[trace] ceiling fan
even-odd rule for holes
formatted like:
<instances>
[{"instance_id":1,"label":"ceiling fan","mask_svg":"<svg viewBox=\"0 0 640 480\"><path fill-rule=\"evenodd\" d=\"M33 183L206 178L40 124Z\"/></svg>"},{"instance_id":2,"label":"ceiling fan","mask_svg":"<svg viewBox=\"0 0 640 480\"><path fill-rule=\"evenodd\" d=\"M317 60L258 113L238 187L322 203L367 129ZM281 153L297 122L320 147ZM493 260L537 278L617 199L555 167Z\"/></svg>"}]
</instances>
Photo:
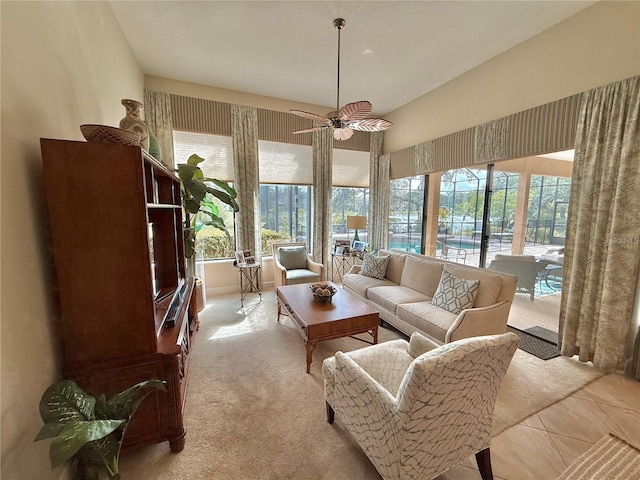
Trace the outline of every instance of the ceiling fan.
<instances>
[{"instance_id":1,"label":"ceiling fan","mask_svg":"<svg viewBox=\"0 0 640 480\"><path fill-rule=\"evenodd\" d=\"M366 100L349 103L340 109L339 107L340 89L340 33L346 22L341 18L337 18L332 22L338 33L337 90L336 111L328 113L326 117L312 113L293 109L289 111L295 115L321 123L323 125L291 132L294 134L306 133L321 130L328 128L333 128L333 137L337 140L347 140L352 136L355 130L368 132L385 130L391 127L392 123L386 120L379 118L367 118L372 109L372 104Z\"/></svg>"}]
</instances>

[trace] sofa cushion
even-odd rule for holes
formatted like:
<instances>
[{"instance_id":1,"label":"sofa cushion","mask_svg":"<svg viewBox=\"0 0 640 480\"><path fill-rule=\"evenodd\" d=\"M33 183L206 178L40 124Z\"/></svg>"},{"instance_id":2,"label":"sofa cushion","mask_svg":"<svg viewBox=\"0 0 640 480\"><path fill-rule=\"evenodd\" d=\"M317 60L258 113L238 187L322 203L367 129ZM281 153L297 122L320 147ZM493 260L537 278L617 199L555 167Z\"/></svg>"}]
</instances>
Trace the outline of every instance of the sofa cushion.
<instances>
[{"instance_id":1,"label":"sofa cushion","mask_svg":"<svg viewBox=\"0 0 640 480\"><path fill-rule=\"evenodd\" d=\"M407 287L394 285L392 286L382 286L369 288L367 292L367 298L392 313L395 313L398 305L404 303L426 301L430 298L421 293Z\"/></svg>"},{"instance_id":2,"label":"sofa cushion","mask_svg":"<svg viewBox=\"0 0 640 480\"><path fill-rule=\"evenodd\" d=\"M443 263L429 260L425 258L419 258L408 255L405 260L405 263L401 279L400 285L413 289L431 298L434 294L440 280L443 269Z\"/></svg>"},{"instance_id":3,"label":"sofa cushion","mask_svg":"<svg viewBox=\"0 0 640 480\"><path fill-rule=\"evenodd\" d=\"M360 274L366 276L381 279L385 278L385 276L390 257L388 256L378 256L370 254L366 254L363 259L363 262L360 270Z\"/></svg>"},{"instance_id":4,"label":"sofa cushion","mask_svg":"<svg viewBox=\"0 0 640 480\"><path fill-rule=\"evenodd\" d=\"M495 303L501 290L503 281L501 277L495 273L491 271L474 267L468 267L461 265L455 265L447 264L444 269L453 275L470 280L480 280L480 284L474 304L474 307L481 307L491 305Z\"/></svg>"},{"instance_id":5,"label":"sofa cushion","mask_svg":"<svg viewBox=\"0 0 640 480\"><path fill-rule=\"evenodd\" d=\"M283 247L278 249L279 260L282 266L287 270L298 269L306 269L307 263L305 247L303 245L298 247Z\"/></svg>"},{"instance_id":6,"label":"sofa cushion","mask_svg":"<svg viewBox=\"0 0 640 480\"><path fill-rule=\"evenodd\" d=\"M401 284L401 279L404 266L407 255L400 254L393 252L385 250L379 250L378 255L389 255L389 262L387 266L385 277L389 280L397 284Z\"/></svg>"},{"instance_id":7,"label":"sofa cushion","mask_svg":"<svg viewBox=\"0 0 640 480\"><path fill-rule=\"evenodd\" d=\"M367 290L372 287L389 286L394 286L394 283L385 279L377 279L372 277L368 277L357 273L353 273L344 275L342 285L348 287L363 297L367 298Z\"/></svg>"},{"instance_id":8,"label":"sofa cushion","mask_svg":"<svg viewBox=\"0 0 640 480\"><path fill-rule=\"evenodd\" d=\"M422 332L441 342L445 342L446 333L456 319L457 315L435 306L428 302L417 302L399 305L397 309L397 316L402 320L414 326Z\"/></svg>"},{"instance_id":9,"label":"sofa cushion","mask_svg":"<svg viewBox=\"0 0 640 480\"><path fill-rule=\"evenodd\" d=\"M458 315L461 311L473 307L480 284L480 280L470 280L458 277L450 273L445 269L442 273L441 279L432 299L432 305L439 307L452 313Z\"/></svg>"}]
</instances>

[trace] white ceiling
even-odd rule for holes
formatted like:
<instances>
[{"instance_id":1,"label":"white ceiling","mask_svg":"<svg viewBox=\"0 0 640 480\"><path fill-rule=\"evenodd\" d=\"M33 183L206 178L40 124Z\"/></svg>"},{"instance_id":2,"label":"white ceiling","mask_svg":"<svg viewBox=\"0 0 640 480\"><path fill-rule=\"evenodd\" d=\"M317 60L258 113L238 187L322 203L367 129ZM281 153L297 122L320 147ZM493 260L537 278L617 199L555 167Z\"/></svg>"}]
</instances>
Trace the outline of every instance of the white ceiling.
<instances>
[{"instance_id":1,"label":"white ceiling","mask_svg":"<svg viewBox=\"0 0 640 480\"><path fill-rule=\"evenodd\" d=\"M386 114L592 5L595 1L512 1L505 1L196 1L113 1L109 3L144 73L150 75L334 108L336 103L337 31L332 24L334 18L341 17L347 21L341 35L341 68L340 105L359 100L371 100L375 115Z\"/></svg>"}]
</instances>

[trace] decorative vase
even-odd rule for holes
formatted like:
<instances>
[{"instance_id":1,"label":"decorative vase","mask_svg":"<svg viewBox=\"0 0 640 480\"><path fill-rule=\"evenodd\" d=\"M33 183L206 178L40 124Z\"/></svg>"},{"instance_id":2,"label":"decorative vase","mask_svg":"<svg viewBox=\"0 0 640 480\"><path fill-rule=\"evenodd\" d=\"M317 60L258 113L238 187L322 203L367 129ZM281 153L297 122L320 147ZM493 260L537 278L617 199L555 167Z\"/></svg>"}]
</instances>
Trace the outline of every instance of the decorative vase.
<instances>
[{"instance_id":1,"label":"decorative vase","mask_svg":"<svg viewBox=\"0 0 640 480\"><path fill-rule=\"evenodd\" d=\"M143 107L142 103L138 101L129 99L122 99L121 102L124 106L126 110L126 116L120 121L119 126L122 129L136 133L140 135L140 146L147 151L149 150L149 129L146 123L141 119L141 111Z\"/></svg>"}]
</instances>

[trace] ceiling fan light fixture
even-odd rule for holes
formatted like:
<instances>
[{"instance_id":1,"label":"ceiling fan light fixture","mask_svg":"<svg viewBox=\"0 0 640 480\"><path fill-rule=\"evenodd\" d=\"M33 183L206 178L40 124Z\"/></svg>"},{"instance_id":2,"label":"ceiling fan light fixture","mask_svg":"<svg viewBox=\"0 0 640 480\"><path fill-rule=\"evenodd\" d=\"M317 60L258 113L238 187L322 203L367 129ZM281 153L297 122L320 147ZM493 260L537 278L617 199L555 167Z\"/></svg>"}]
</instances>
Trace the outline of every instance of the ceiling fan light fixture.
<instances>
[{"instance_id":1,"label":"ceiling fan light fixture","mask_svg":"<svg viewBox=\"0 0 640 480\"><path fill-rule=\"evenodd\" d=\"M289 110L295 115L325 124L318 126L304 129L293 132L293 134L306 133L329 128L334 128L333 137L337 140L346 140L352 137L354 130L370 132L377 131L382 131L391 127L392 123L386 120L378 118L367 118L372 109L371 103L367 101L360 101L347 104L340 109L339 107L340 89L340 32L346 23L344 19L338 18L333 20L333 25L338 31L337 79L336 110L324 116L298 110Z\"/></svg>"},{"instance_id":2,"label":"ceiling fan light fixture","mask_svg":"<svg viewBox=\"0 0 640 480\"><path fill-rule=\"evenodd\" d=\"M348 140L354 134L354 130L346 127L344 128L335 128L333 134L334 139L342 141L343 140Z\"/></svg>"}]
</instances>

